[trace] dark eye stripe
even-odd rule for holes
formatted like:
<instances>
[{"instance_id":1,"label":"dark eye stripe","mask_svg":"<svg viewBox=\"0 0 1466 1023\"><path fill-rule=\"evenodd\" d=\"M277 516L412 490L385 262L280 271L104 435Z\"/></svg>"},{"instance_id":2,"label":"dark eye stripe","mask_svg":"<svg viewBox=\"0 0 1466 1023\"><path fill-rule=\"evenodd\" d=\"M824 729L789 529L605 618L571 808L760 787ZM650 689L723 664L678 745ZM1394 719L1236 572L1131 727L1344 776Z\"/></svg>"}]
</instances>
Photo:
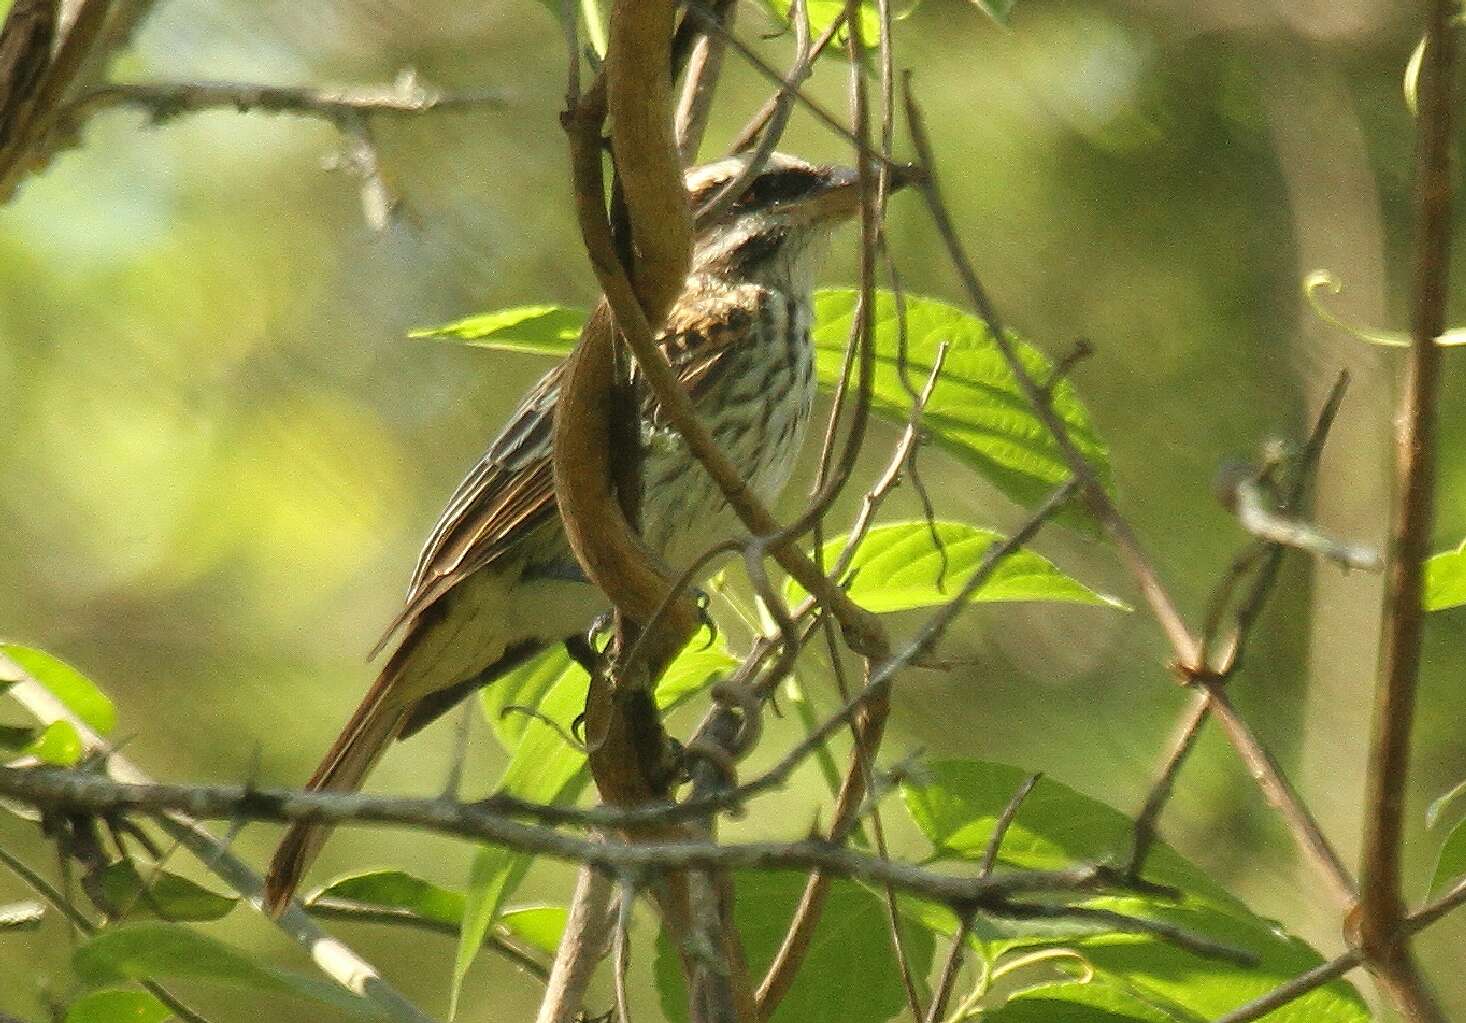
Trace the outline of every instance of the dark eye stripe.
<instances>
[{"instance_id":1,"label":"dark eye stripe","mask_svg":"<svg viewBox=\"0 0 1466 1023\"><path fill-rule=\"evenodd\" d=\"M747 195L760 205L778 202L791 201L805 196L817 186L819 178L814 174L801 169L784 169L761 174L751 185Z\"/></svg>"}]
</instances>

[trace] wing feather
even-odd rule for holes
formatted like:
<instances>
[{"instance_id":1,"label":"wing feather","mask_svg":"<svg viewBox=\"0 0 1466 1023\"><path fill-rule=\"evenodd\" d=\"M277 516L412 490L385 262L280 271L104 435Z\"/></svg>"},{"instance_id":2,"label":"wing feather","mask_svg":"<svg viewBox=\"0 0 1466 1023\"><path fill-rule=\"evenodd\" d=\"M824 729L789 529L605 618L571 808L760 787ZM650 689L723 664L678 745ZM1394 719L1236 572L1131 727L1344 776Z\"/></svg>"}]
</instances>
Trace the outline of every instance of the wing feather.
<instances>
[{"instance_id":1,"label":"wing feather","mask_svg":"<svg viewBox=\"0 0 1466 1023\"><path fill-rule=\"evenodd\" d=\"M560 392L563 363L553 367L536 383L482 458L455 490L420 554L403 607L372 653L378 654L399 630L419 617L464 578L494 562L557 515L551 460L553 418ZM756 284L738 288L692 289L673 310L660 345L695 402L716 382L725 354L751 338L750 326L771 294ZM656 422L656 403L648 398L642 412Z\"/></svg>"}]
</instances>

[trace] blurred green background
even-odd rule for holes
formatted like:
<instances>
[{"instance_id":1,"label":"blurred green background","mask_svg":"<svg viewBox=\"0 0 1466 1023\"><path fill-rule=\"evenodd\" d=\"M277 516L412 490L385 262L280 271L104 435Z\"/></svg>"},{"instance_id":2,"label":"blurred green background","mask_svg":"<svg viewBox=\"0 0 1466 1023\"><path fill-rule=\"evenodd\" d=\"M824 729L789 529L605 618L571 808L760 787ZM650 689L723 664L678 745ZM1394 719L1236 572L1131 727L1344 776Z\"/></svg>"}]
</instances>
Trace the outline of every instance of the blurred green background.
<instances>
[{"instance_id":1,"label":"blurred green background","mask_svg":"<svg viewBox=\"0 0 1466 1023\"><path fill-rule=\"evenodd\" d=\"M138 113L106 112L0 215L0 632L73 661L117 698L128 753L156 777L301 782L371 677L364 656L396 609L416 553L447 495L544 362L403 338L408 328L496 307L543 300L588 306L595 294L573 223L560 127L563 61L559 32L540 4L357 0L316 3L164 0L116 67L116 77L345 85L388 82L406 66L446 90L502 89L505 107L375 120L384 173L404 199L400 219L382 234L365 225L355 181L321 168L342 146L332 129L315 121L217 111L151 128ZM1241 536L1209 488L1218 465L1274 436L1297 437L1341 367L1355 376L1321 474L1317 516L1329 530L1378 543L1386 526L1390 422L1401 362L1319 323L1300 301L1299 279L1322 266L1345 282L1338 311L1374 325L1404 322L1412 126L1401 97L1401 72L1417 37L1412 7L1378 0L1023 0L1006 31L960 0L927 0L897 31L898 62L913 67L959 223L1008 321L1055 355L1085 336L1098 350L1074 377L1112 449L1122 501L1193 620ZM1164 642L1143 613L1022 605L968 612L945 648L962 666L903 678L886 750L1002 760L1039 770L1123 809L1136 807L1185 697L1167 673ZM1236 688L1236 698L1353 861L1378 618L1378 579L1291 563ZM1224 743L1209 733L1162 827L1171 842L1331 955L1341 949L1335 910ZM1442 834L1424 831L1425 803L1466 775L1466 610L1431 616L1410 813L1410 893L1421 896ZM65 930L57 923L0 941L0 1010L35 1019L68 992ZM459 886L468 851L452 843L364 831L336 836L315 875L395 863ZM412 996L444 1012L452 943L348 926L343 932ZM1438 549L1466 534L1466 362L1447 356ZM956 299L959 292L917 201L896 198L889 231L908 289ZM1010 527L1019 512L934 451L924 471L942 515ZM518 1018L535 1003L535 982L488 956L468 977L465 1018ZM389 756L373 784L386 791L434 791L445 777L450 733L441 726ZM810 824L822 788L814 771L728 832L796 835ZM1435 928L1420 946L1449 1006L1466 1018L1465 918ZM1085 538L1051 529L1037 546L1089 584L1133 595L1109 553ZM767 84L731 58L706 152L713 155L767 93ZM219 932L301 969L304 957L258 917L240 911ZM783 147L815 159L842 159L842 144L799 113ZM0 841L39 866L52 862L32 827L0 814ZM740 30L782 66L789 45L749 3ZM471 768L476 790L491 784L502 758L481 729ZM826 61L810 89L843 110L844 64ZM551 867L532 875L525 898L564 899L568 873ZM222 1020L250 1018L227 993L188 992ZM235 844L262 863L275 831L254 825ZM853 281L851 253L838 252L823 280ZM278 1020L318 1018L315 1009L266 1001ZM9 875L0 875L0 902L28 895ZM895 432L877 430L865 479ZM650 954L639 943L633 975L644 984ZM765 759L792 733L781 724L765 742Z\"/></svg>"}]
</instances>

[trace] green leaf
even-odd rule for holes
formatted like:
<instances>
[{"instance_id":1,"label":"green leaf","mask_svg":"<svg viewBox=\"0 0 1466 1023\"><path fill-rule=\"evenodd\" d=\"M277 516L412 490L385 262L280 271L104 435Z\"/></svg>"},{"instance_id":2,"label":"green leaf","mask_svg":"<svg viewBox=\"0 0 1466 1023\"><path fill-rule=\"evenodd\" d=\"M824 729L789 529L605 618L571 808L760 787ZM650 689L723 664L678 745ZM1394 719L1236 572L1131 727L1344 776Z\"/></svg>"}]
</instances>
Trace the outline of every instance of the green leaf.
<instances>
[{"instance_id":1,"label":"green leaf","mask_svg":"<svg viewBox=\"0 0 1466 1023\"><path fill-rule=\"evenodd\" d=\"M15 644L0 644L0 653L8 657L54 695L73 713L95 732L104 736L110 733L116 724L116 710L110 699L88 679L70 665L43 651Z\"/></svg>"},{"instance_id":2,"label":"green leaf","mask_svg":"<svg viewBox=\"0 0 1466 1023\"><path fill-rule=\"evenodd\" d=\"M478 848L470 865L464 906L450 989L449 1019L455 1018L458 998L468 970L477 956L507 897L522 880L533 858L496 846L483 845Z\"/></svg>"},{"instance_id":3,"label":"green leaf","mask_svg":"<svg viewBox=\"0 0 1466 1023\"><path fill-rule=\"evenodd\" d=\"M1448 835L1442 846L1432 878L1430 889L1431 897L1442 894L1457 881L1466 876L1466 819L1456 825Z\"/></svg>"},{"instance_id":4,"label":"green leaf","mask_svg":"<svg viewBox=\"0 0 1466 1023\"><path fill-rule=\"evenodd\" d=\"M463 914L465 898L461 893L444 888L426 880L396 869L382 869L351 874L336 879L308 896L304 903L308 908L324 899L342 900L366 908L405 911L425 921L459 929Z\"/></svg>"},{"instance_id":5,"label":"green leaf","mask_svg":"<svg viewBox=\"0 0 1466 1023\"><path fill-rule=\"evenodd\" d=\"M944 577L941 551L932 542L931 527L924 521L885 524L871 530L851 561L850 597L873 612L893 612L945 604L975 572L989 546L1006 539L999 533L956 522L941 521L934 524L948 560ZM1027 550L1019 550L1007 556L972 597L973 602L1047 601L1109 606L1129 610L1119 599L1096 592L1057 570L1046 558ZM824 545L824 564L833 564L844 549L847 538L839 538ZM791 579L785 585L790 604L803 600L804 590Z\"/></svg>"},{"instance_id":6,"label":"green leaf","mask_svg":"<svg viewBox=\"0 0 1466 1023\"><path fill-rule=\"evenodd\" d=\"M530 906L505 910L498 922L509 934L522 942L551 955L556 953L562 939L568 916L568 909L558 906Z\"/></svg>"},{"instance_id":7,"label":"green leaf","mask_svg":"<svg viewBox=\"0 0 1466 1023\"><path fill-rule=\"evenodd\" d=\"M370 1002L331 983L255 962L241 951L178 924L138 922L109 927L88 938L73 954L73 966L78 977L90 985L105 985L151 978L172 978L205 980L259 992L297 996L366 1018L381 1019L381 1012Z\"/></svg>"},{"instance_id":8,"label":"green leaf","mask_svg":"<svg viewBox=\"0 0 1466 1023\"><path fill-rule=\"evenodd\" d=\"M304 905L310 908L328 900L368 910L382 910L403 914L404 918L459 931L466 902L464 894L399 870L383 869L342 876L308 896ZM521 907L504 910L498 917L497 926L523 943L553 955L559 944L567 916L566 908L546 905Z\"/></svg>"},{"instance_id":9,"label":"green leaf","mask_svg":"<svg viewBox=\"0 0 1466 1023\"><path fill-rule=\"evenodd\" d=\"M408 336L414 338L451 339L493 349L530 354L566 355L574 348L587 315L583 310L553 305L535 305L500 310L473 316L451 323L412 330Z\"/></svg>"},{"instance_id":10,"label":"green leaf","mask_svg":"<svg viewBox=\"0 0 1466 1023\"><path fill-rule=\"evenodd\" d=\"M1323 961L1310 947L1283 933L1276 923L1258 916L1170 848L1158 842L1147 860L1146 879L1181 889L1179 900L1117 895L1088 899L1084 905L1170 923L1257 957L1258 965L1246 967L1194 955L1152 936L1117 932L1095 933L1092 924L1070 925L1071 936L1054 939L1080 951L1097 972L1155 1004L1172 1003L1206 1019L1221 1015ZM982 857L996 820L1025 775L1017 768L973 761L944 761L925 766L922 779L903 782L903 795L910 814L940 858L973 861ZM1127 853L1132 824L1124 814L1046 778L1037 784L1020 809L1000 849L1000 861L1017 868L1054 869L1082 861L1115 860ZM1314 991L1269 1017L1269 1023L1301 1023L1326 1019L1335 1023L1369 1020L1364 1003L1349 985L1338 982ZM989 943L990 953L1013 947L1046 943L1038 936Z\"/></svg>"},{"instance_id":11,"label":"green leaf","mask_svg":"<svg viewBox=\"0 0 1466 1023\"><path fill-rule=\"evenodd\" d=\"M847 1023L890 1019L905 1007L905 997L893 953L883 898L856 884L838 879L833 883L806 960L793 985L771 1018L776 1023ZM762 977L781 943L807 880L804 874L748 871L735 873L734 921L743 942L751 977ZM678 1023L687 1019L687 1000L678 954L663 934L658 936L654 972L664 1017ZM934 946L930 932L909 928L902 934L915 977L928 976Z\"/></svg>"},{"instance_id":12,"label":"green leaf","mask_svg":"<svg viewBox=\"0 0 1466 1023\"><path fill-rule=\"evenodd\" d=\"M36 902L24 901L0 905L0 933L35 930L45 915L45 906Z\"/></svg>"},{"instance_id":13,"label":"green leaf","mask_svg":"<svg viewBox=\"0 0 1466 1023\"><path fill-rule=\"evenodd\" d=\"M805 0L812 38L818 38L845 9L845 0ZM862 37L867 46L875 46L879 41L881 25L877 6L870 0L864 0L861 5L861 19ZM791 26L790 14L792 6L790 0L762 0L762 6L777 25L786 30ZM842 52L840 47L831 46L824 51L829 54ZM843 31L839 34L841 39L846 35Z\"/></svg>"},{"instance_id":14,"label":"green leaf","mask_svg":"<svg viewBox=\"0 0 1466 1023\"><path fill-rule=\"evenodd\" d=\"M1466 604L1466 540L1457 549L1436 554L1427 559L1424 567L1423 604L1426 611L1437 611Z\"/></svg>"},{"instance_id":15,"label":"green leaf","mask_svg":"<svg viewBox=\"0 0 1466 1023\"><path fill-rule=\"evenodd\" d=\"M981 322L955 306L930 298L907 296L908 367L913 384L919 389L928 376L940 344L950 344L942 375L927 405L923 420L935 443L1022 505L1033 507L1071 475L1058 447L1027 403L1001 354ZM898 329L895 300L888 291L878 293L874 314L877 360L872 411L904 426L912 404L898 373ZM816 292L814 338L820 377L826 384L838 379L857 296L853 290L839 289ZM1111 474L1107 450L1094 432L1088 413L1079 401L1071 382L1066 379L1053 388L1053 407L1068 427L1072 440L1108 488ZM1052 365L1040 352L1015 337L1022 364L1036 380L1047 381Z\"/></svg>"},{"instance_id":16,"label":"green leaf","mask_svg":"<svg viewBox=\"0 0 1466 1023\"><path fill-rule=\"evenodd\" d=\"M996 821L1028 773L1007 765L969 760L945 760L923 765L918 775L902 782L902 794L907 810L940 859L981 861ZM1006 834L999 855L999 862L1024 869L1059 869L1080 861L1110 860L1126 853L1131 837L1131 822L1124 814L1045 777L1032 788ZM1147 862L1146 879L1213 898L1217 903L1245 913L1245 906L1164 844L1157 844Z\"/></svg>"},{"instance_id":17,"label":"green leaf","mask_svg":"<svg viewBox=\"0 0 1466 1023\"><path fill-rule=\"evenodd\" d=\"M46 727L23 751L44 763L59 766L72 766L79 762L85 751L84 743L75 728L69 721L58 720Z\"/></svg>"},{"instance_id":18,"label":"green leaf","mask_svg":"<svg viewBox=\"0 0 1466 1023\"><path fill-rule=\"evenodd\" d=\"M542 804L569 804L579 797L588 779L585 754L565 742L584 706L590 679L559 644L484 689L481 698L484 711L512 756L498 784L499 791ZM467 970L477 956L484 938L532 863L532 858L497 846L481 846L471 863L450 999L454 1004ZM657 687L656 698L659 709L669 711L706 686L713 676L737 662L721 643L700 651L695 640L672 664ZM515 705L534 709L535 716L510 711L506 718L504 709Z\"/></svg>"},{"instance_id":19,"label":"green leaf","mask_svg":"<svg viewBox=\"0 0 1466 1023\"><path fill-rule=\"evenodd\" d=\"M236 896L218 894L176 874L149 868L143 877L131 861L124 860L110 864L87 882L89 891L112 917L129 920L155 918L173 921L208 921L220 919L229 913L238 901Z\"/></svg>"},{"instance_id":20,"label":"green leaf","mask_svg":"<svg viewBox=\"0 0 1466 1023\"><path fill-rule=\"evenodd\" d=\"M1096 976L1086 981L1072 981L1038 986L1019 991L999 1008L983 1014L984 1023L1136 1023L1191 1023L1193 1016L1176 1014L1143 999L1109 976Z\"/></svg>"},{"instance_id":21,"label":"green leaf","mask_svg":"<svg viewBox=\"0 0 1466 1023\"><path fill-rule=\"evenodd\" d=\"M87 994L71 1003L67 1010L65 1023L161 1023L174 1017L172 1011L150 993L143 991L119 990L105 990Z\"/></svg>"}]
</instances>

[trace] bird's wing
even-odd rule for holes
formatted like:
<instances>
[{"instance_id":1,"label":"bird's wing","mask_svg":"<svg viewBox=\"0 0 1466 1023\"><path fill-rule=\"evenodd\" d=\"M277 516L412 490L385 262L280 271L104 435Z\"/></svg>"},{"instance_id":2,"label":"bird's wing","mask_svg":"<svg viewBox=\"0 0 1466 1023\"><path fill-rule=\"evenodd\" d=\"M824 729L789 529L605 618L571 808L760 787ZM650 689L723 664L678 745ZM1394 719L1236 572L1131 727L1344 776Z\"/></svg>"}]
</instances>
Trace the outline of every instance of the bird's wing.
<instances>
[{"instance_id":1,"label":"bird's wing","mask_svg":"<svg viewBox=\"0 0 1466 1023\"><path fill-rule=\"evenodd\" d=\"M504 555L557 515L551 460L553 416L560 394L564 363L551 368L530 391L486 453L456 489L421 552L403 608L386 631L374 654L406 623L418 617L464 578ZM697 290L684 296L668 317L667 331L658 342L695 402L716 382L727 353L749 339L754 316L762 315L771 293L748 284L742 288ZM657 420L656 403L648 397L643 413Z\"/></svg>"}]
</instances>

